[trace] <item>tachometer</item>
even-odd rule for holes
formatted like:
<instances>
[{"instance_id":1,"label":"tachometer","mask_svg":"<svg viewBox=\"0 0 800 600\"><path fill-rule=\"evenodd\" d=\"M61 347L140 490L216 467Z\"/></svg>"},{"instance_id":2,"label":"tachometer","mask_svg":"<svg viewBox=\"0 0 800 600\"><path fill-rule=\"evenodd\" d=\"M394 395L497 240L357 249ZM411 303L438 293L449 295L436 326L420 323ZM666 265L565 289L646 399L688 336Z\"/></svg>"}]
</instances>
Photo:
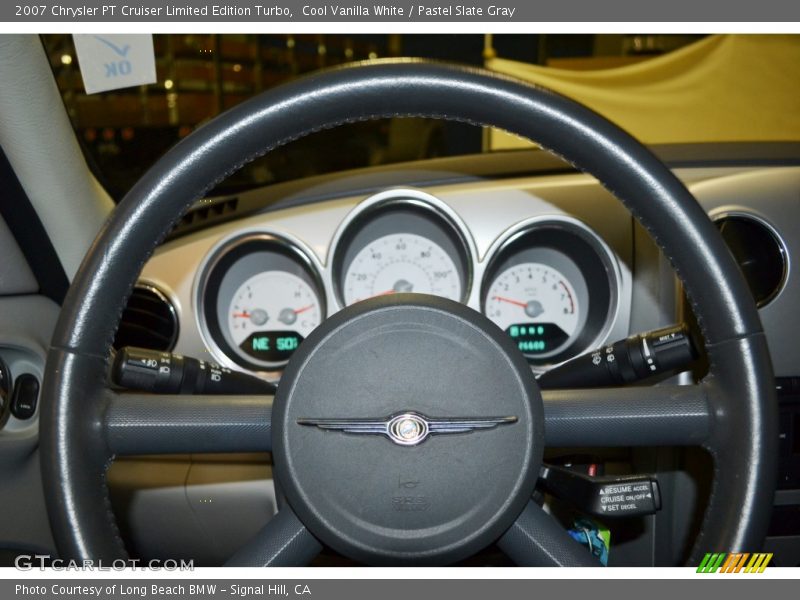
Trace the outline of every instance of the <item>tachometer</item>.
<instances>
[{"instance_id":1,"label":"tachometer","mask_svg":"<svg viewBox=\"0 0 800 600\"><path fill-rule=\"evenodd\" d=\"M531 363L540 368L559 363L600 344L607 338L617 310L620 282L620 269L616 256L598 235L578 220L565 215L554 215L545 219L537 218L516 225L499 238L491 250L481 289L482 307L484 314L504 330Z\"/></svg>"},{"instance_id":2,"label":"tachometer","mask_svg":"<svg viewBox=\"0 0 800 600\"><path fill-rule=\"evenodd\" d=\"M566 276L556 269L545 264L532 262L514 265L499 273L489 286L484 305L487 316L506 332L526 355L533 356L553 353L563 347L575 333L578 326L581 308L575 288Z\"/></svg>"},{"instance_id":3,"label":"tachometer","mask_svg":"<svg viewBox=\"0 0 800 600\"><path fill-rule=\"evenodd\" d=\"M283 271L267 271L255 275L243 282L233 295L228 312L229 333L236 351L256 360L271 363L277 363L288 360L292 353L309 333L320 324L322 318L319 299L309 283L297 275Z\"/></svg>"},{"instance_id":4,"label":"tachometer","mask_svg":"<svg viewBox=\"0 0 800 600\"><path fill-rule=\"evenodd\" d=\"M372 297L400 293L422 293L436 295L457 301L461 300L463 292L460 272L451 256L439 245L426 237L409 233L392 233L371 241L358 252L350 263L344 275L343 296L347 305Z\"/></svg>"}]
</instances>

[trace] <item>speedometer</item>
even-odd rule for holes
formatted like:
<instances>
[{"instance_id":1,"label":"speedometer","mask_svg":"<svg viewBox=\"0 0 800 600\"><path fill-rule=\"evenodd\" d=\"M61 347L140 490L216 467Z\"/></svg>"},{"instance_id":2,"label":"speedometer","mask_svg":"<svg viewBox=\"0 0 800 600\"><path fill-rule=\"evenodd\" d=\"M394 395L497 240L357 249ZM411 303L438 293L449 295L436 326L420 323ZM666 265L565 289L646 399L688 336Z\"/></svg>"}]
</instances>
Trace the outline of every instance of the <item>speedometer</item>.
<instances>
[{"instance_id":1,"label":"speedometer","mask_svg":"<svg viewBox=\"0 0 800 600\"><path fill-rule=\"evenodd\" d=\"M373 297L401 293L425 293L459 301L463 293L461 277L452 257L439 245L426 237L409 233L393 233L378 238L364 246L351 261L344 276L343 292L345 304L349 305Z\"/></svg>"},{"instance_id":2,"label":"speedometer","mask_svg":"<svg viewBox=\"0 0 800 600\"><path fill-rule=\"evenodd\" d=\"M489 287L484 303L487 316L506 332L526 355L532 356L550 354L562 348L575 333L578 326L581 308L575 288L565 275L553 267L540 263L521 263L510 267L498 274Z\"/></svg>"},{"instance_id":3,"label":"speedometer","mask_svg":"<svg viewBox=\"0 0 800 600\"><path fill-rule=\"evenodd\" d=\"M473 240L466 233L466 226L450 208L439 199L418 190L389 190L372 196L357 206L341 224L331 245L330 260L335 297L339 306L343 307L372 298L401 293L413 293L433 295L459 302L467 302L472 282L474 258L476 254Z\"/></svg>"}]
</instances>

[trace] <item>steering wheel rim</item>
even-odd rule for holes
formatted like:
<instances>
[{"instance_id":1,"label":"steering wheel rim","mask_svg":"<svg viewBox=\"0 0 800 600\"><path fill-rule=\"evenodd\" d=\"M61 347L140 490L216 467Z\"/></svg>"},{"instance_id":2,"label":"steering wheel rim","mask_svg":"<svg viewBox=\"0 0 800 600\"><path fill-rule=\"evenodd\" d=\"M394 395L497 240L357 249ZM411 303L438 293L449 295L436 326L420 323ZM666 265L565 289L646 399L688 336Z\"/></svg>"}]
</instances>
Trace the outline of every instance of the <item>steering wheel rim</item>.
<instances>
[{"instance_id":1,"label":"steering wheel rim","mask_svg":"<svg viewBox=\"0 0 800 600\"><path fill-rule=\"evenodd\" d=\"M419 61L399 61L340 68L315 74L269 91L230 110L184 139L156 163L117 206L91 247L69 290L50 346L44 378L41 423L42 470L48 511L59 552L64 558L113 560L127 556L110 507L104 475L120 445L109 427L138 426L135 413L119 409L117 396L107 388L106 373L111 343L123 309L142 266L184 211L218 182L267 151L318 130L360 120L408 116L432 117L494 126L530 139L595 177L629 209L666 255L684 286L705 339L711 369L691 399L705 423L700 434L687 434L685 443L704 445L715 458L713 491L689 563L710 551L752 551L759 548L766 531L776 479L777 411L770 359L758 314L742 276L714 226L683 184L639 142L598 114L548 90L482 71ZM528 506L499 543L518 563L530 564L530 547L552 554L552 564L586 564L562 549L562 539ZM269 561L257 544L237 554L236 564L283 564L308 561L318 549L291 511L282 510L263 536L278 538L289 552ZM678 424L686 406L669 405L663 410L644 400L656 393L665 405L677 396L656 386L643 395L643 411L665 428ZM597 417L598 405L589 403L582 414L547 423L547 439L557 430ZM255 419L263 418L263 411L243 400L235 406ZM629 418L633 404L629 402L620 418ZM681 432L671 432L677 443L684 443ZM233 420L229 415L214 413L219 421ZM145 404L133 402L137 409L148 410ZM181 405L185 416L191 405Z\"/></svg>"}]
</instances>

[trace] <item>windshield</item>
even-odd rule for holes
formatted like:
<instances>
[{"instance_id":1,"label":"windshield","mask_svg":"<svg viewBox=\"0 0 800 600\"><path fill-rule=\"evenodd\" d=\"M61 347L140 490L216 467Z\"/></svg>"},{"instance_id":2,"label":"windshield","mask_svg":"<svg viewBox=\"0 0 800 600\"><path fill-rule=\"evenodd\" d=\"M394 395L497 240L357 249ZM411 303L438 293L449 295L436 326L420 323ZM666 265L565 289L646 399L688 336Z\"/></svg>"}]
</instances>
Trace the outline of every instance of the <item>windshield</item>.
<instances>
[{"instance_id":1,"label":"windshield","mask_svg":"<svg viewBox=\"0 0 800 600\"><path fill-rule=\"evenodd\" d=\"M354 61L388 57L413 56L480 66L501 58L514 64L546 66L573 73L632 65L697 41L703 36L689 35L316 35L226 35L168 34L154 36L158 83L91 95L85 94L71 35L42 35L66 107L91 166L114 199L120 199L154 161L179 140L221 112L266 89L317 69ZM315 134L267 154L230 177L215 191L226 193L282 181L353 168L435 157L470 154L508 146L508 141L468 125L421 119L392 119L350 125Z\"/></svg>"}]
</instances>

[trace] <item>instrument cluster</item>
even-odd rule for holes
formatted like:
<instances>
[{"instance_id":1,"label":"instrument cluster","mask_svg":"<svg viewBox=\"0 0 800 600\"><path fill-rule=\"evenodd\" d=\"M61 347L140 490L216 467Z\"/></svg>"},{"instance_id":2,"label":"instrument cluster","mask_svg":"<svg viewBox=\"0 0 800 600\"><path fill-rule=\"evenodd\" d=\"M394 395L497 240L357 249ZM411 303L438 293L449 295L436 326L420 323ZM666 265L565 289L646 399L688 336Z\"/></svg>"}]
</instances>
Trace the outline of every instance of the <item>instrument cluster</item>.
<instances>
[{"instance_id":1,"label":"instrument cluster","mask_svg":"<svg viewBox=\"0 0 800 600\"><path fill-rule=\"evenodd\" d=\"M337 227L324 264L301 241L271 232L239 233L221 240L206 257L195 290L201 336L217 360L232 367L274 375L284 367L294 351L325 318L344 307L375 297L400 293L431 294L466 304L481 312L509 336L536 370L561 362L600 343L611 327L619 299L620 269L616 255L598 235L579 220L563 214L541 215L516 223L497 238L481 261L469 228L448 204L429 194L415 190L390 190L373 196L358 204Z\"/></svg>"}]
</instances>

